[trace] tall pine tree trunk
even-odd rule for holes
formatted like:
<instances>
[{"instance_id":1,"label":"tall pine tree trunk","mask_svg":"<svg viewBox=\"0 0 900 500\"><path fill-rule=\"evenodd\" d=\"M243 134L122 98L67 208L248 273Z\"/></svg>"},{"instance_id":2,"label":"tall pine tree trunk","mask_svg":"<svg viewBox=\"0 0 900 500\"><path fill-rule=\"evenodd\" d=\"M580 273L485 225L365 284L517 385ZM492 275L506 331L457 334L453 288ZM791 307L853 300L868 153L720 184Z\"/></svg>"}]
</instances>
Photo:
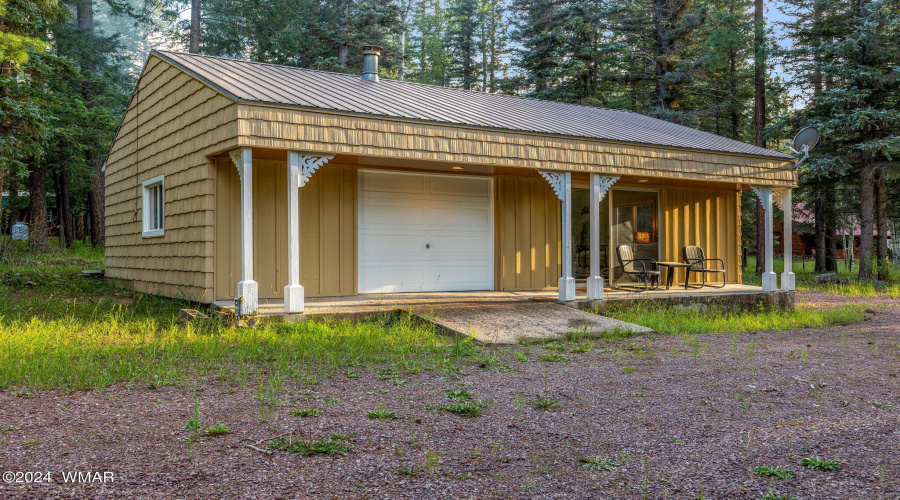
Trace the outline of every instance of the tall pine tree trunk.
<instances>
[{"instance_id":1,"label":"tall pine tree trunk","mask_svg":"<svg viewBox=\"0 0 900 500\"><path fill-rule=\"evenodd\" d=\"M349 46L344 39L338 43L337 50L337 57L340 64L346 67L349 56ZM336 10L340 13L341 19L345 22L349 22L350 14L350 2L353 0L342 0Z\"/></svg>"},{"instance_id":2,"label":"tall pine tree trunk","mask_svg":"<svg viewBox=\"0 0 900 500\"><path fill-rule=\"evenodd\" d=\"M74 230L72 222L72 215L70 195L69 176L68 170L64 163L60 166L59 183L60 196L57 203L60 205L61 239L63 239L65 247L70 249L74 247Z\"/></svg>"},{"instance_id":3,"label":"tall pine tree trunk","mask_svg":"<svg viewBox=\"0 0 900 500\"><path fill-rule=\"evenodd\" d=\"M766 143L763 137L763 131L766 121L765 76L766 75L765 66L766 61L763 0L755 0L754 5L755 36L754 41L755 49L754 72L754 120L755 142L757 146L766 147ZM762 274L765 269L765 211L757 196L756 203L756 251L757 255L756 266L756 274Z\"/></svg>"},{"instance_id":4,"label":"tall pine tree trunk","mask_svg":"<svg viewBox=\"0 0 900 500\"><path fill-rule=\"evenodd\" d=\"M199 53L200 49L201 12L201 0L192 0L191 5L191 19L190 30L189 53Z\"/></svg>"},{"instance_id":5,"label":"tall pine tree trunk","mask_svg":"<svg viewBox=\"0 0 900 500\"><path fill-rule=\"evenodd\" d=\"M871 165L868 156L868 152L862 152L863 162L861 179L860 218L861 233L860 242L860 252L859 279L871 279L871 260L873 256L874 230L874 169Z\"/></svg>"},{"instance_id":6,"label":"tall pine tree trunk","mask_svg":"<svg viewBox=\"0 0 900 500\"><path fill-rule=\"evenodd\" d=\"M84 218L83 214L76 214L75 217L75 240L82 241L85 236L85 225Z\"/></svg>"},{"instance_id":7,"label":"tall pine tree trunk","mask_svg":"<svg viewBox=\"0 0 900 500\"><path fill-rule=\"evenodd\" d=\"M46 178L46 168L40 160L37 160L32 168L30 176L30 208L31 224L29 238L31 249L38 252L46 252L49 248L49 233L47 219Z\"/></svg>"},{"instance_id":8,"label":"tall pine tree trunk","mask_svg":"<svg viewBox=\"0 0 900 500\"><path fill-rule=\"evenodd\" d=\"M656 102L656 108L663 110L673 110L674 100L669 83L665 77L673 70L672 63L669 59L670 46L669 33L672 28L668 14L668 0L654 0L653 7L653 30L651 34L654 46L655 58Z\"/></svg>"},{"instance_id":9,"label":"tall pine tree trunk","mask_svg":"<svg viewBox=\"0 0 900 500\"><path fill-rule=\"evenodd\" d=\"M888 258L888 254L887 233L888 233L886 211L887 200L886 195L886 183L883 166L876 171L875 184L875 210L877 235L877 258L880 264L885 262Z\"/></svg>"},{"instance_id":10,"label":"tall pine tree trunk","mask_svg":"<svg viewBox=\"0 0 900 500\"><path fill-rule=\"evenodd\" d=\"M826 254L826 270L830 272L835 272L838 270L837 249L837 241L836 226L833 217L828 217L825 230Z\"/></svg>"},{"instance_id":11,"label":"tall pine tree trunk","mask_svg":"<svg viewBox=\"0 0 900 500\"><path fill-rule=\"evenodd\" d=\"M93 246L105 246L105 183L102 168L104 162L99 152L90 149L87 155L87 159L92 168L89 191L88 195L91 201L90 206L91 230L91 242ZM77 27L94 33L93 0L78 0L76 12ZM86 81L83 85L89 101L92 90ZM91 73L95 73L97 68L90 66L86 70Z\"/></svg>"},{"instance_id":12,"label":"tall pine tree trunk","mask_svg":"<svg viewBox=\"0 0 900 500\"><path fill-rule=\"evenodd\" d=\"M816 272L823 272L827 271L826 252L825 222L825 214L824 201L822 197L822 193L821 184L817 182L816 189L816 196L814 200L814 230L815 252L815 264L814 268Z\"/></svg>"},{"instance_id":13,"label":"tall pine tree trunk","mask_svg":"<svg viewBox=\"0 0 900 500\"><path fill-rule=\"evenodd\" d=\"M65 229L63 225L64 215L61 201L62 197L60 188L59 175L58 173L51 173L51 179L53 183L56 203L56 216L58 219L57 226L58 224L58 244L61 250L65 248Z\"/></svg>"},{"instance_id":14,"label":"tall pine tree trunk","mask_svg":"<svg viewBox=\"0 0 900 500\"><path fill-rule=\"evenodd\" d=\"M90 205L90 227L91 225L90 237L92 246L99 247L105 246L105 185L104 174L102 170L103 161L92 154L91 160L93 168L93 175L91 179L91 186L89 191Z\"/></svg>"}]
</instances>

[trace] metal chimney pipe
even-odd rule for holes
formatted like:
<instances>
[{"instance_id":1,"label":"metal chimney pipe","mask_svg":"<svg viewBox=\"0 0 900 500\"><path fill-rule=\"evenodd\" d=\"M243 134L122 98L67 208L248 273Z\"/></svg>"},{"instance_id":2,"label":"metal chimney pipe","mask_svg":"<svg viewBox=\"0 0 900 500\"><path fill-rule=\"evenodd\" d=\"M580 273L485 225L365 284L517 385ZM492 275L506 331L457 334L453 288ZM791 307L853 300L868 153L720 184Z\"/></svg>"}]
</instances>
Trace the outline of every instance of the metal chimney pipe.
<instances>
[{"instance_id":1,"label":"metal chimney pipe","mask_svg":"<svg viewBox=\"0 0 900 500\"><path fill-rule=\"evenodd\" d=\"M364 61L362 79L365 80L377 82L379 80L378 71L378 62L382 48L382 47L374 45L362 46L362 52L364 57Z\"/></svg>"}]
</instances>

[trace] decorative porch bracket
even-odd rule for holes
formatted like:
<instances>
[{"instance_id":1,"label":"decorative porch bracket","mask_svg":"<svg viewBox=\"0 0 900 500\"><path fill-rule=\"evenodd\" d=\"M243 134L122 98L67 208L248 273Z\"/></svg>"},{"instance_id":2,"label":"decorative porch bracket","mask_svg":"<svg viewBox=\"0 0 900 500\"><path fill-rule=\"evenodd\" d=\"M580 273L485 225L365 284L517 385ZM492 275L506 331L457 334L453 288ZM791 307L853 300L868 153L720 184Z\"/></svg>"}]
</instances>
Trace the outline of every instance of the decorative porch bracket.
<instances>
[{"instance_id":1,"label":"decorative porch bracket","mask_svg":"<svg viewBox=\"0 0 900 500\"><path fill-rule=\"evenodd\" d=\"M256 313L258 309L258 284L253 279L253 224L252 169L252 148L245 147L230 151L229 155L236 167L240 178L241 204L241 278L237 285L237 294L240 299L241 309L240 314L243 315Z\"/></svg>"},{"instance_id":2,"label":"decorative porch bracket","mask_svg":"<svg viewBox=\"0 0 900 500\"><path fill-rule=\"evenodd\" d=\"M571 199L571 172L565 171L557 171L537 170L548 182L561 202L561 241L562 263L562 274L559 281L559 300L562 302L575 301L575 281L572 271L572 228Z\"/></svg>"},{"instance_id":3,"label":"decorative porch bracket","mask_svg":"<svg viewBox=\"0 0 900 500\"><path fill-rule=\"evenodd\" d=\"M313 173L330 160L333 159L334 155L307 153L293 151L289 154L293 156L291 165L299 165L299 177L297 186L302 187L306 185ZM296 163L292 162L296 158Z\"/></svg>"},{"instance_id":4,"label":"decorative porch bracket","mask_svg":"<svg viewBox=\"0 0 900 500\"><path fill-rule=\"evenodd\" d=\"M764 292L771 292L777 290L777 277L774 271L774 266L773 259L774 255L773 246L773 188L770 186L751 186L753 190L759 198L765 213L764 230L765 271L762 276L762 287Z\"/></svg>"},{"instance_id":5,"label":"decorative porch bracket","mask_svg":"<svg viewBox=\"0 0 900 500\"><path fill-rule=\"evenodd\" d=\"M601 245L600 236L600 204L611 187L619 178L619 176L608 176L592 173L590 187L590 275L587 279L587 296L589 300L603 300L604 281L601 274L600 249Z\"/></svg>"},{"instance_id":6,"label":"decorative porch bracket","mask_svg":"<svg viewBox=\"0 0 900 500\"><path fill-rule=\"evenodd\" d=\"M288 177L287 188L287 193L288 277L288 283L284 288L284 307L285 313L304 313L305 294L304 288L300 283L299 215L299 196L298 189L305 186L312 174L319 168L333 158L333 155L328 155L290 151L288 156L287 173Z\"/></svg>"}]
</instances>

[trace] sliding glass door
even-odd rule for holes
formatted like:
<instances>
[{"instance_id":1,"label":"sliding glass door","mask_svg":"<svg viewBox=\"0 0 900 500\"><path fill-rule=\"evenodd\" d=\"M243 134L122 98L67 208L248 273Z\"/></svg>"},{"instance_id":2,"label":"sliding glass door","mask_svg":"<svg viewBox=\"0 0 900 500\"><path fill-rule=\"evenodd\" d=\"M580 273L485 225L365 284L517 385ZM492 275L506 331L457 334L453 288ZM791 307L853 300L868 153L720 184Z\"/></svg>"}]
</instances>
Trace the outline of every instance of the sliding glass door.
<instances>
[{"instance_id":1,"label":"sliding glass door","mask_svg":"<svg viewBox=\"0 0 900 500\"><path fill-rule=\"evenodd\" d=\"M631 246L637 259L646 259L659 260L660 256L659 227L659 191L647 190L631 190L624 189L611 191L611 202L614 210L611 222L613 226L614 248L623 245ZM612 256L613 283L624 283L632 279L622 274L622 267L613 248Z\"/></svg>"}]
</instances>

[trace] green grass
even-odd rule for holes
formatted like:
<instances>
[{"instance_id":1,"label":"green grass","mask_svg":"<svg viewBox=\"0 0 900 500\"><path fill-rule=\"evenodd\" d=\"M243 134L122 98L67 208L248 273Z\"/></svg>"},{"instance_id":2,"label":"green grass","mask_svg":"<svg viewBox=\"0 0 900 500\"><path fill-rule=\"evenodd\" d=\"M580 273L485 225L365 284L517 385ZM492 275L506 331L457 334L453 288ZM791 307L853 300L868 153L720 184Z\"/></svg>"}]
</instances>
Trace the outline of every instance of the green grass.
<instances>
[{"instance_id":1,"label":"green grass","mask_svg":"<svg viewBox=\"0 0 900 500\"><path fill-rule=\"evenodd\" d=\"M453 388L447 390L445 394L448 399L450 399L462 401L471 400L471 396L467 389L459 388Z\"/></svg>"},{"instance_id":2,"label":"green grass","mask_svg":"<svg viewBox=\"0 0 900 500\"><path fill-rule=\"evenodd\" d=\"M605 458L601 456L596 456L594 457L578 457L578 460L582 467L597 470L613 471L621 466L621 464L614 460Z\"/></svg>"},{"instance_id":3,"label":"green grass","mask_svg":"<svg viewBox=\"0 0 900 500\"><path fill-rule=\"evenodd\" d=\"M540 410L555 410L560 408L561 404L559 399L549 398L543 397L545 396L538 395L535 399L528 402L533 408Z\"/></svg>"},{"instance_id":4,"label":"green grass","mask_svg":"<svg viewBox=\"0 0 900 500\"><path fill-rule=\"evenodd\" d=\"M838 269L836 273L839 279L849 281L841 284L820 283L815 280L816 276L823 273L814 271L814 262L810 260L803 261L795 258L792 266L798 290L819 290L854 297L864 297L885 296L891 298L900 298L900 269L893 268L889 265L881 266L883 276L887 282L858 281L858 260L851 271L841 259L838 263ZM751 256L748 260L747 266L743 270L743 284L761 286L761 276L755 273L756 258ZM784 269L784 260L780 258L775 258L773 265L774 272L780 276Z\"/></svg>"},{"instance_id":5,"label":"green grass","mask_svg":"<svg viewBox=\"0 0 900 500\"><path fill-rule=\"evenodd\" d=\"M780 494L770 490L759 499L762 500L796 500L795 496L788 494Z\"/></svg>"},{"instance_id":6,"label":"green grass","mask_svg":"<svg viewBox=\"0 0 900 500\"><path fill-rule=\"evenodd\" d=\"M383 403L378 403L380 404L376 404L375 408L367 413L368 418L373 419L379 420L390 419L396 419L397 417L396 413L387 409Z\"/></svg>"},{"instance_id":7,"label":"green grass","mask_svg":"<svg viewBox=\"0 0 900 500\"><path fill-rule=\"evenodd\" d=\"M290 415L302 418L317 417L321 415L321 408L307 408L303 409L300 409L288 411Z\"/></svg>"},{"instance_id":8,"label":"green grass","mask_svg":"<svg viewBox=\"0 0 900 500\"><path fill-rule=\"evenodd\" d=\"M8 299L0 302L0 389L99 389L119 383L156 387L213 379L244 387L254 376L308 381L359 366L375 370L382 365L402 365L410 361L439 366L451 355L466 356L479 349L469 341L456 342L438 334L434 328L399 315L362 322L339 321L284 323L252 328L234 328L216 318L180 326L174 323L179 309L199 307L186 301L150 296L118 288L108 280L81 277L82 269L102 269L102 252L79 244L74 252L33 255L23 250L5 254L0 260L0 294Z\"/></svg>"},{"instance_id":9,"label":"green grass","mask_svg":"<svg viewBox=\"0 0 900 500\"><path fill-rule=\"evenodd\" d=\"M795 472L791 470L784 470L777 466L773 467L767 466L760 466L755 468L754 472L759 475L769 476L778 479L785 479L794 478Z\"/></svg>"},{"instance_id":10,"label":"green grass","mask_svg":"<svg viewBox=\"0 0 900 500\"><path fill-rule=\"evenodd\" d=\"M25 386L35 389L60 388L82 389L101 388L120 382L154 382L162 380L174 383L196 378L213 377L232 383L244 384L248 376L265 372L269 376L304 379L312 369L328 375L348 365L393 363L412 358L441 358L450 347L447 339L438 336L433 329L405 320L386 327L379 321L355 323L349 321L278 324L266 327L233 329L213 321L181 326L173 323L174 316L148 317L145 313L123 306L106 309L98 308L94 317L69 316L55 319L22 319L0 318L0 387Z\"/></svg>"},{"instance_id":11,"label":"green grass","mask_svg":"<svg viewBox=\"0 0 900 500\"><path fill-rule=\"evenodd\" d=\"M481 414L484 408L488 406L493 401L487 400L485 401L470 401L462 403L458 403L439 405L435 405L427 406L426 409L430 409L445 412L453 413L464 417L468 417L472 418L477 417Z\"/></svg>"},{"instance_id":12,"label":"green grass","mask_svg":"<svg viewBox=\"0 0 900 500\"><path fill-rule=\"evenodd\" d=\"M877 408L881 408L889 410L896 410L899 408L893 404L889 402L883 401L873 401L872 404Z\"/></svg>"},{"instance_id":13,"label":"green grass","mask_svg":"<svg viewBox=\"0 0 900 500\"><path fill-rule=\"evenodd\" d=\"M321 438L314 440L295 439L291 438L277 437L271 440L267 448L271 450L280 450L292 454L302 456L310 456L320 454L334 454L345 455L353 450L348 437L343 435L333 434L326 438Z\"/></svg>"},{"instance_id":14,"label":"green grass","mask_svg":"<svg viewBox=\"0 0 900 500\"><path fill-rule=\"evenodd\" d=\"M825 460L817 456L810 457L801 459L799 463L809 469L821 471L832 471L840 469L841 465L839 461L829 460Z\"/></svg>"},{"instance_id":15,"label":"green grass","mask_svg":"<svg viewBox=\"0 0 900 500\"><path fill-rule=\"evenodd\" d=\"M397 385L405 383L400 377L402 373L417 374L423 366L458 368L462 361L509 368L471 339L453 340L438 334L435 328L402 315L388 315L368 321L311 321L296 323L278 323L250 328L236 328L216 318L179 325L174 322L179 309L199 307L188 301L156 297L118 288L109 280L82 277L82 269L103 269L103 251L78 243L73 251L32 255L21 245L6 246L0 258L0 294L8 299L0 301L0 390L9 389L26 395L42 389L101 389L114 384L136 385L154 388L215 380L244 388L259 378L314 383L324 376L366 370ZM806 309L737 314L715 311L672 310L639 306L603 313L669 333L697 333L799 328L857 321L864 317L860 309L851 307L830 311ZM562 343L549 343L537 359L547 362L570 362ZM610 341L627 338L631 332L603 332L597 340ZM526 348L519 359L527 362L529 352Z\"/></svg>"},{"instance_id":16,"label":"green grass","mask_svg":"<svg viewBox=\"0 0 900 500\"><path fill-rule=\"evenodd\" d=\"M216 424L206 429L207 434L215 436L216 435L223 435L231 433L231 430L224 424L217 422Z\"/></svg>"},{"instance_id":17,"label":"green grass","mask_svg":"<svg viewBox=\"0 0 900 500\"><path fill-rule=\"evenodd\" d=\"M871 297L882 296L890 298L900 298L900 284L890 283L877 284L873 282L864 281L866 282L852 281L852 282L841 284L816 284L816 286L808 285L798 285L798 288L804 289L815 289L837 294L850 297Z\"/></svg>"},{"instance_id":18,"label":"green grass","mask_svg":"<svg viewBox=\"0 0 900 500\"><path fill-rule=\"evenodd\" d=\"M793 310L767 309L751 312L728 312L716 307L696 308L682 308L645 304L637 304L624 307L611 306L603 311L603 315L648 327L660 333L679 334L691 334L737 332L745 332L765 330L789 330L857 322L866 319L863 306L849 305L837 309L821 310L799 306Z\"/></svg>"}]
</instances>

